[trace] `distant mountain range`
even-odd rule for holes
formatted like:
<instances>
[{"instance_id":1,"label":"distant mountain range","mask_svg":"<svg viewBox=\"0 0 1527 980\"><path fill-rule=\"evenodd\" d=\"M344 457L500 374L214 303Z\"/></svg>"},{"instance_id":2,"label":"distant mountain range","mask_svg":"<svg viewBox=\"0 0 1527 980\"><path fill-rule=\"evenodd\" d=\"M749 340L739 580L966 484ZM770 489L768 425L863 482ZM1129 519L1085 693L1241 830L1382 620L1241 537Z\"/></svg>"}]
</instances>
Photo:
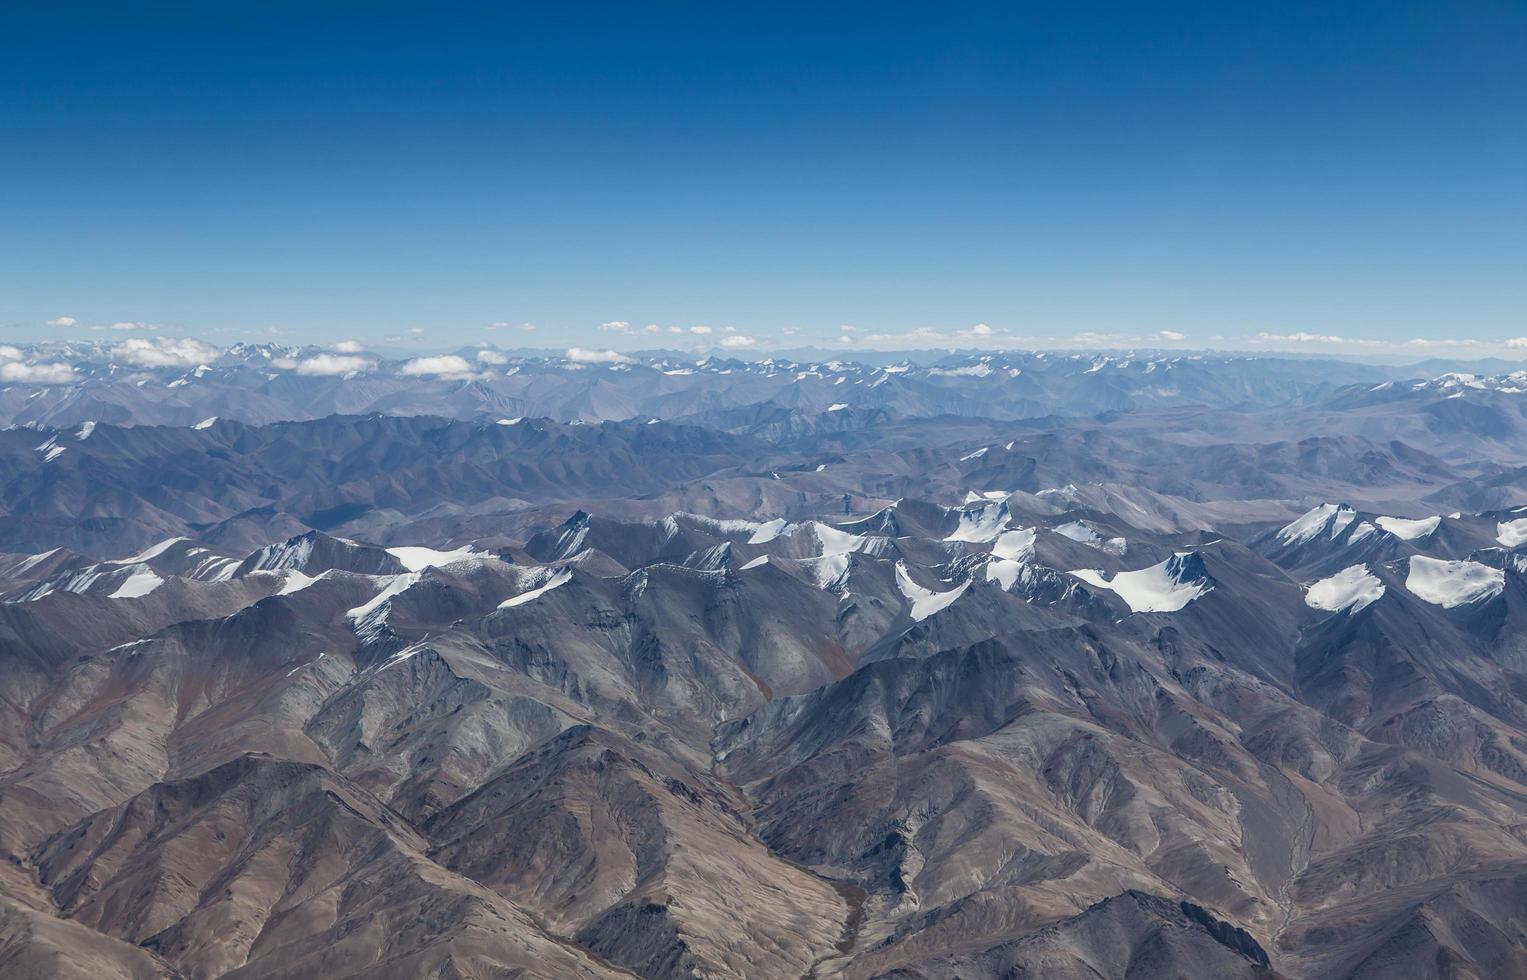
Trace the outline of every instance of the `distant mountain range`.
<instances>
[{"instance_id":1,"label":"distant mountain range","mask_svg":"<svg viewBox=\"0 0 1527 980\"><path fill-rule=\"evenodd\" d=\"M1304 402L1328 395L1342 386L1408 378L1406 372L1345 362L1159 352L1134 355L1018 353L827 357L803 361L780 355L759 360L660 352L624 355L604 350L532 355L472 347L449 355L393 359L363 352L338 354L321 348L242 344L223 350L195 341L142 341L132 344L61 344L9 348L16 377L65 378L68 384L0 384L0 424L75 425L90 421L130 424L191 425L212 417L255 424L349 414L539 417L586 422L656 418L678 420L759 406L818 413L837 405L920 416L943 414L1011 419L1080 415L1189 404L1242 408Z\"/></svg>"}]
</instances>

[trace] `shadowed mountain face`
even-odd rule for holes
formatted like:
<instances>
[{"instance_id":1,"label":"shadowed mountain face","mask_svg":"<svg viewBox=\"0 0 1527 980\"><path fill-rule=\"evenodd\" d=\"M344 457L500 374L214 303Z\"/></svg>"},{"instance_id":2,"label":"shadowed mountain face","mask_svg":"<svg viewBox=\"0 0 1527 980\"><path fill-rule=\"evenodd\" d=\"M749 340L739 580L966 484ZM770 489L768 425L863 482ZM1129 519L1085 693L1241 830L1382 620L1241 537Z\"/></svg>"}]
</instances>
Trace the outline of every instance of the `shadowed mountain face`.
<instances>
[{"instance_id":1,"label":"shadowed mountain face","mask_svg":"<svg viewBox=\"0 0 1527 980\"><path fill-rule=\"evenodd\" d=\"M301 377L258 362L302 355L247 347L200 371L129 379L76 351L87 384L0 403L27 424L0 434L0 975L23 977L488 977L815 978L1504 977L1527 972L1527 517L1519 385L1465 376L1398 382L1364 367L1244 359L988 356L875 366L650 358L598 368L523 357L483 378L413 384L382 363L353 379ZM456 384L465 395L409 412Z\"/></svg>"}]
</instances>

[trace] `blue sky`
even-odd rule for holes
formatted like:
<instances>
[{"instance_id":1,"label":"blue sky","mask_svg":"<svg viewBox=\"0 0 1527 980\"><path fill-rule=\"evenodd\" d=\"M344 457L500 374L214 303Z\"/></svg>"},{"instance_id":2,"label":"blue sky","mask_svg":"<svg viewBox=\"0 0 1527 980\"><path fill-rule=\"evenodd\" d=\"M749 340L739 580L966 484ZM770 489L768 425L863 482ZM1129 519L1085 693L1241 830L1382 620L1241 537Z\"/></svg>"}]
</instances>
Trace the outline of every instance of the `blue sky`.
<instances>
[{"instance_id":1,"label":"blue sky","mask_svg":"<svg viewBox=\"0 0 1527 980\"><path fill-rule=\"evenodd\" d=\"M22 1L0 15L0 328L20 340L123 326L123 332L334 342L642 347L662 343L852 347L1104 343L1363 351L1425 341L1494 352L1527 333L1527 9L1519 2L876 4L449 6L418 4L77 5Z\"/></svg>"}]
</instances>

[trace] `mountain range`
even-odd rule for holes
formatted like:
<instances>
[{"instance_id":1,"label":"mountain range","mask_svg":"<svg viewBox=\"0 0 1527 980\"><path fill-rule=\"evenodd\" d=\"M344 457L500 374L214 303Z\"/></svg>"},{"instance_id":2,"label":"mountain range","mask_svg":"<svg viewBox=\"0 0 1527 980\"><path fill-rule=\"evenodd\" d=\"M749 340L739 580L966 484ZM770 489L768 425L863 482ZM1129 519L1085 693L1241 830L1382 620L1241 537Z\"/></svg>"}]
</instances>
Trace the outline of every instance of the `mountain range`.
<instances>
[{"instance_id":1,"label":"mountain range","mask_svg":"<svg viewBox=\"0 0 1527 980\"><path fill-rule=\"evenodd\" d=\"M855 360L460 351L432 362L264 345L202 350L74 344L9 349L34 377L0 394L0 976L12 977L1063 978L1495 978L1527 973L1527 373L1407 372L1345 362L1184 353L962 353Z\"/></svg>"}]
</instances>

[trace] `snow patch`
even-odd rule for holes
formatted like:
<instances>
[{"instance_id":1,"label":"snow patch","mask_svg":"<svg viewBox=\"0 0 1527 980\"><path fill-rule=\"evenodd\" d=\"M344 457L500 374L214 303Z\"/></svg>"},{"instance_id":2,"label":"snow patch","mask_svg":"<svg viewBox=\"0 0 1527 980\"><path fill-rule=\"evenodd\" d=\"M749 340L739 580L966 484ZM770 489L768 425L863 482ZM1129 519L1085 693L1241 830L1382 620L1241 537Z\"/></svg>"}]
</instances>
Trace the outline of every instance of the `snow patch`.
<instances>
[{"instance_id":1,"label":"snow patch","mask_svg":"<svg viewBox=\"0 0 1527 980\"><path fill-rule=\"evenodd\" d=\"M957 529L943 540L950 542L985 543L995 541L1001 533L1010 516L1006 504L987 502L972 510L961 510Z\"/></svg>"},{"instance_id":2,"label":"snow patch","mask_svg":"<svg viewBox=\"0 0 1527 980\"><path fill-rule=\"evenodd\" d=\"M997 582L1004 591L1011 591L1015 585L1021 582L1026 585L1035 580L1039 568L1030 560L1016 560L994 557L985 565L985 577L988 582Z\"/></svg>"},{"instance_id":3,"label":"snow patch","mask_svg":"<svg viewBox=\"0 0 1527 980\"><path fill-rule=\"evenodd\" d=\"M1192 570L1190 562L1197 557L1195 553L1185 551L1155 565L1139 570L1120 572L1111 579L1104 579L1102 571L1091 569L1072 570L1070 574L1094 586L1115 592L1135 612L1175 612L1212 590L1213 586L1201 572Z\"/></svg>"},{"instance_id":4,"label":"snow patch","mask_svg":"<svg viewBox=\"0 0 1527 980\"><path fill-rule=\"evenodd\" d=\"M757 525L746 543L751 545L762 544L772 541L787 529L788 524L782 517Z\"/></svg>"},{"instance_id":5,"label":"snow patch","mask_svg":"<svg viewBox=\"0 0 1527 980\"><path fill-rule=\"evenodd\" d=\"M1381 598L1385 592L1384 584L1363 564L1355 564L1311 585L1304 596L1306 604L1315 609L1331 612L1349 610L1355 613Z\"/></svg>"},{"instance_id":6,"label":"snow patch","mask_svg":"<svg viewBox=\"0 0 1527 980\"><path fill-rule=\"evenodd\" d=\"M572 576L571 570L564 568L553 573L542 585L505 600L499 604L498 609L512 608L529 603L568 582Z\"/></svg>"},{"instance_id":7,"label":"snow patch","mask_svg":"<svg viewBox=\"0 0 1527 980\"><path fill-rule=\"evenodd\" d=\"M43 443L35 447L35 451L43 454L43 461L44 463L53 461L66 451L66 447L57 445L58 437L54 436Z\"/></svg>"},{"instance_id":8,"label":"snow patch","mask_svg":"<svg viewBox=\"0 0 1527 980\"><path fill-rule=\"evenodd\" d=\"M1356 518L1356 512L1347 506L1328 503L1317 506L1283 528L1277 534L1277 540L1288 546L1304 544L1329 529L1329 537L1333 539Z\"/></svg>"},{"instance_id":9,"label":"snow patch","mask_svg":"<svg viewBox=\"0 0 1527 980\"><path fill-rule=\"evenodd\" d=\"M1377 517L1374 522L1384 530L1404 540L1415 540L1432 534L1440 524L1440 515L1416 520L1391 517Z\"/></svg>"},{"instance_id":10,"label":"snow patch","mask_svg":"<svg viewBox=\"0 0 1527 980\"><path fill-rule=\"evenodd\" d=\"M443 551L421 546L402 546L387 548L387 552L399 560L408 571L415 572L473 558L491 558L490 553L475 551L469 543L451 551Z\"/></svg>"},{"instance_id":11,"label":"snow patch","mask_svg":"<svg viewBox=\"0 0 1527 980\"><path fill-rule=\"evenodd\" d=\"M18 578L26 574L32 569L57 553L61 549L55 548L48 551L30 556L17 564L7 573L7 577Z\"/></svg>"},{"instance_id":12,"label":"snow patch","mask_svg":"<svg viewBox=\"0 0 1527 980\"><path fill-rule=\"evenodd\" d=\"M935 592L918 585L913 581L907 571L903 562L898 561L895 568L897 585L902 594L911 604L910 615L913 620L920 622L947 607L960 597L971 584L968 579L955 588L944 592Z\"/></svg>"},{"instance_id":13,"label":"snow patch","mask_svg":"<svg viewBox=\"0 0 1527 980\"><path fill-rule=\"evenodd\" d=\"M184 537L173 537L164 540L131 557L119 560L118 564L136 564L148 561L161 555L171 547L180 542L189 540Z\"/></svg>"},{"instance_id":14,"label":"snow patch","mask_svg":"<svg viewBox=\"0 0 1527 980\"><path fill-rule=\"evenodd\" d=\"M861 550L865 543L865 536L852 534L818 522L813 522L812 526L819 543L820 549L819 557L828 557L848 554Z\"/></svg>"},{"instance_id":15,"label":"snow patch","mask_svg":"<svg viewBox=\"0 0 1527 980\"><path fill-rule=\"evenodd\" d=\"M1024 528L1005 532L998 536L992 547L992 554L998 558L1013 561L1023 561L1032 559L1035 555L1035 545L1038 532L1033 528Z\"/></svg>"},{"instance_id":16,"label":"snow patch","mask_svg":"<svg viewBox=\"0 0 1527 980\"><path fill-rule=\"evenodd\" d=\"M257 557L251 571L276 571L306 567L312 553L315 539L309 534L265 547L256 553Z\"/></svg>"},{"instance_id":17,"label":"snow patch","mask_svg":"<svg viewBox=\"0 0 1527 980\"><path fill-rule=\"evenodd\" d=\"M849 553L841 553L806 559L802 559L800 563L812 576L818 588L830 590L842 587L845 583L850 561Z\"/></svg>"},{"instance_id":18,"label":"snow patch","mask_svg":"<svg viewBox=\"0 0 1527 980\"><path fill-rule=\"evenodd\" d=\"M1053 528L1054 532L1082 544L1117 555L1123 556L1127 549L1127 540L1121 537L1104 538L1093 525L1086 521L1078 520Z\"/></svg>"},{"instance_id":19,"label":"snow patch","mask_svg":"<svg viewBox=\"0 0 1527 980\"><path fill-rule=\"evenodd\" d=\"M1347 542L1349 545L1358 543L1379 530L1376 525L1362 520L1353 530L1349 536Z\"/></svg>"},{"instance_id":20,"label":"snow patch","mask_svg":"<svg viewBox=\"0 0 1527 980\"><path fill-rule=\"evenodd\" d=\"M582 550L590 530L590 521L585 519L564 525L560 531L556 540L553 545L553 556L558 560L572 557Z\"/></svg>"},{"instance_id":21,"label":"snow patch","mask_svg":"<svg viewBox=\"0 0 1527 980\"><path fill-rule=\"evenodd\" d=\"M937 368L928 369L928 374L934 376L957 377L985 377L991 374L993 369L986 363L966 366L951 369ZM888 373L894 369L887 368Z\"/></svg>"},{"instance_id":22,"label":"snow patch","mask_svg":"<svg viewBox=\"0 0 1527 980\"><path fill-rule=\"evenodd\" d=\"M284 572L283 584L277 595L289 595L303 590L319 580L320 576L308 576L304 572L294 569L289 569Z\"/></svg>"},{"instance_id":23,"label":"snow patch","mask_svg":"<svg viewBox=\"0 0 1527 980\"><path fill-rule=\"evenodd\" d=\"M746 544L764 544L773 540L790 527L784 519L775 519L761 523L738 519L725 520L692 514L672 515L663 521L666 536L665 542L678 534L681 529L676 518L681 515L710 533L722 536L749 535Z\"/></svg>"},{"instance_id":24,"label":"snow patch","mask_svg":"<svg viewBox=\"0 0 1527 980\"><path fill-rule=\"evenodd\" d=\"M390 600L420 581L422 574L418 572L409 572L388 577L387 583L370 601L346 611L345 618L351 621L356 632L365 635L377 631L386 621L390 608Z\"/></svg>"},{"instance_id":25,"label":"snow patch","mask_svg":"<svg viewBox=\"0 0 1527 980\"><path fill-rule=\"evenodd\" d=\"M145 596L151 593L165 582L153 570L146 567L138 567L108 596L112 598L135 598Z\"/></svg>"},{"instance_id":26,"label":"snow patch","mask_svg":"<svg viewBox=\"0 0 1527 980\"><path fill-rule=\"evenodd\" d=\"M1506 548L1515 548L1527 542L1527 517L1507 522L1498 522L1496 540Z\"/></svg>"},{"instance_id":27,"label":"snow patch","mask_svg":"<svg viewBox=\"0 0 1527 980\"><path fill-rule=\"evenodd\" d=\"M1497 596L1504 590L1504 571L1468 560L1453 561L1436 559L1418 555L1411 557L1405 587L1420 599L1447 608L1454 608Z\"/></svg>"}]
</instances>

